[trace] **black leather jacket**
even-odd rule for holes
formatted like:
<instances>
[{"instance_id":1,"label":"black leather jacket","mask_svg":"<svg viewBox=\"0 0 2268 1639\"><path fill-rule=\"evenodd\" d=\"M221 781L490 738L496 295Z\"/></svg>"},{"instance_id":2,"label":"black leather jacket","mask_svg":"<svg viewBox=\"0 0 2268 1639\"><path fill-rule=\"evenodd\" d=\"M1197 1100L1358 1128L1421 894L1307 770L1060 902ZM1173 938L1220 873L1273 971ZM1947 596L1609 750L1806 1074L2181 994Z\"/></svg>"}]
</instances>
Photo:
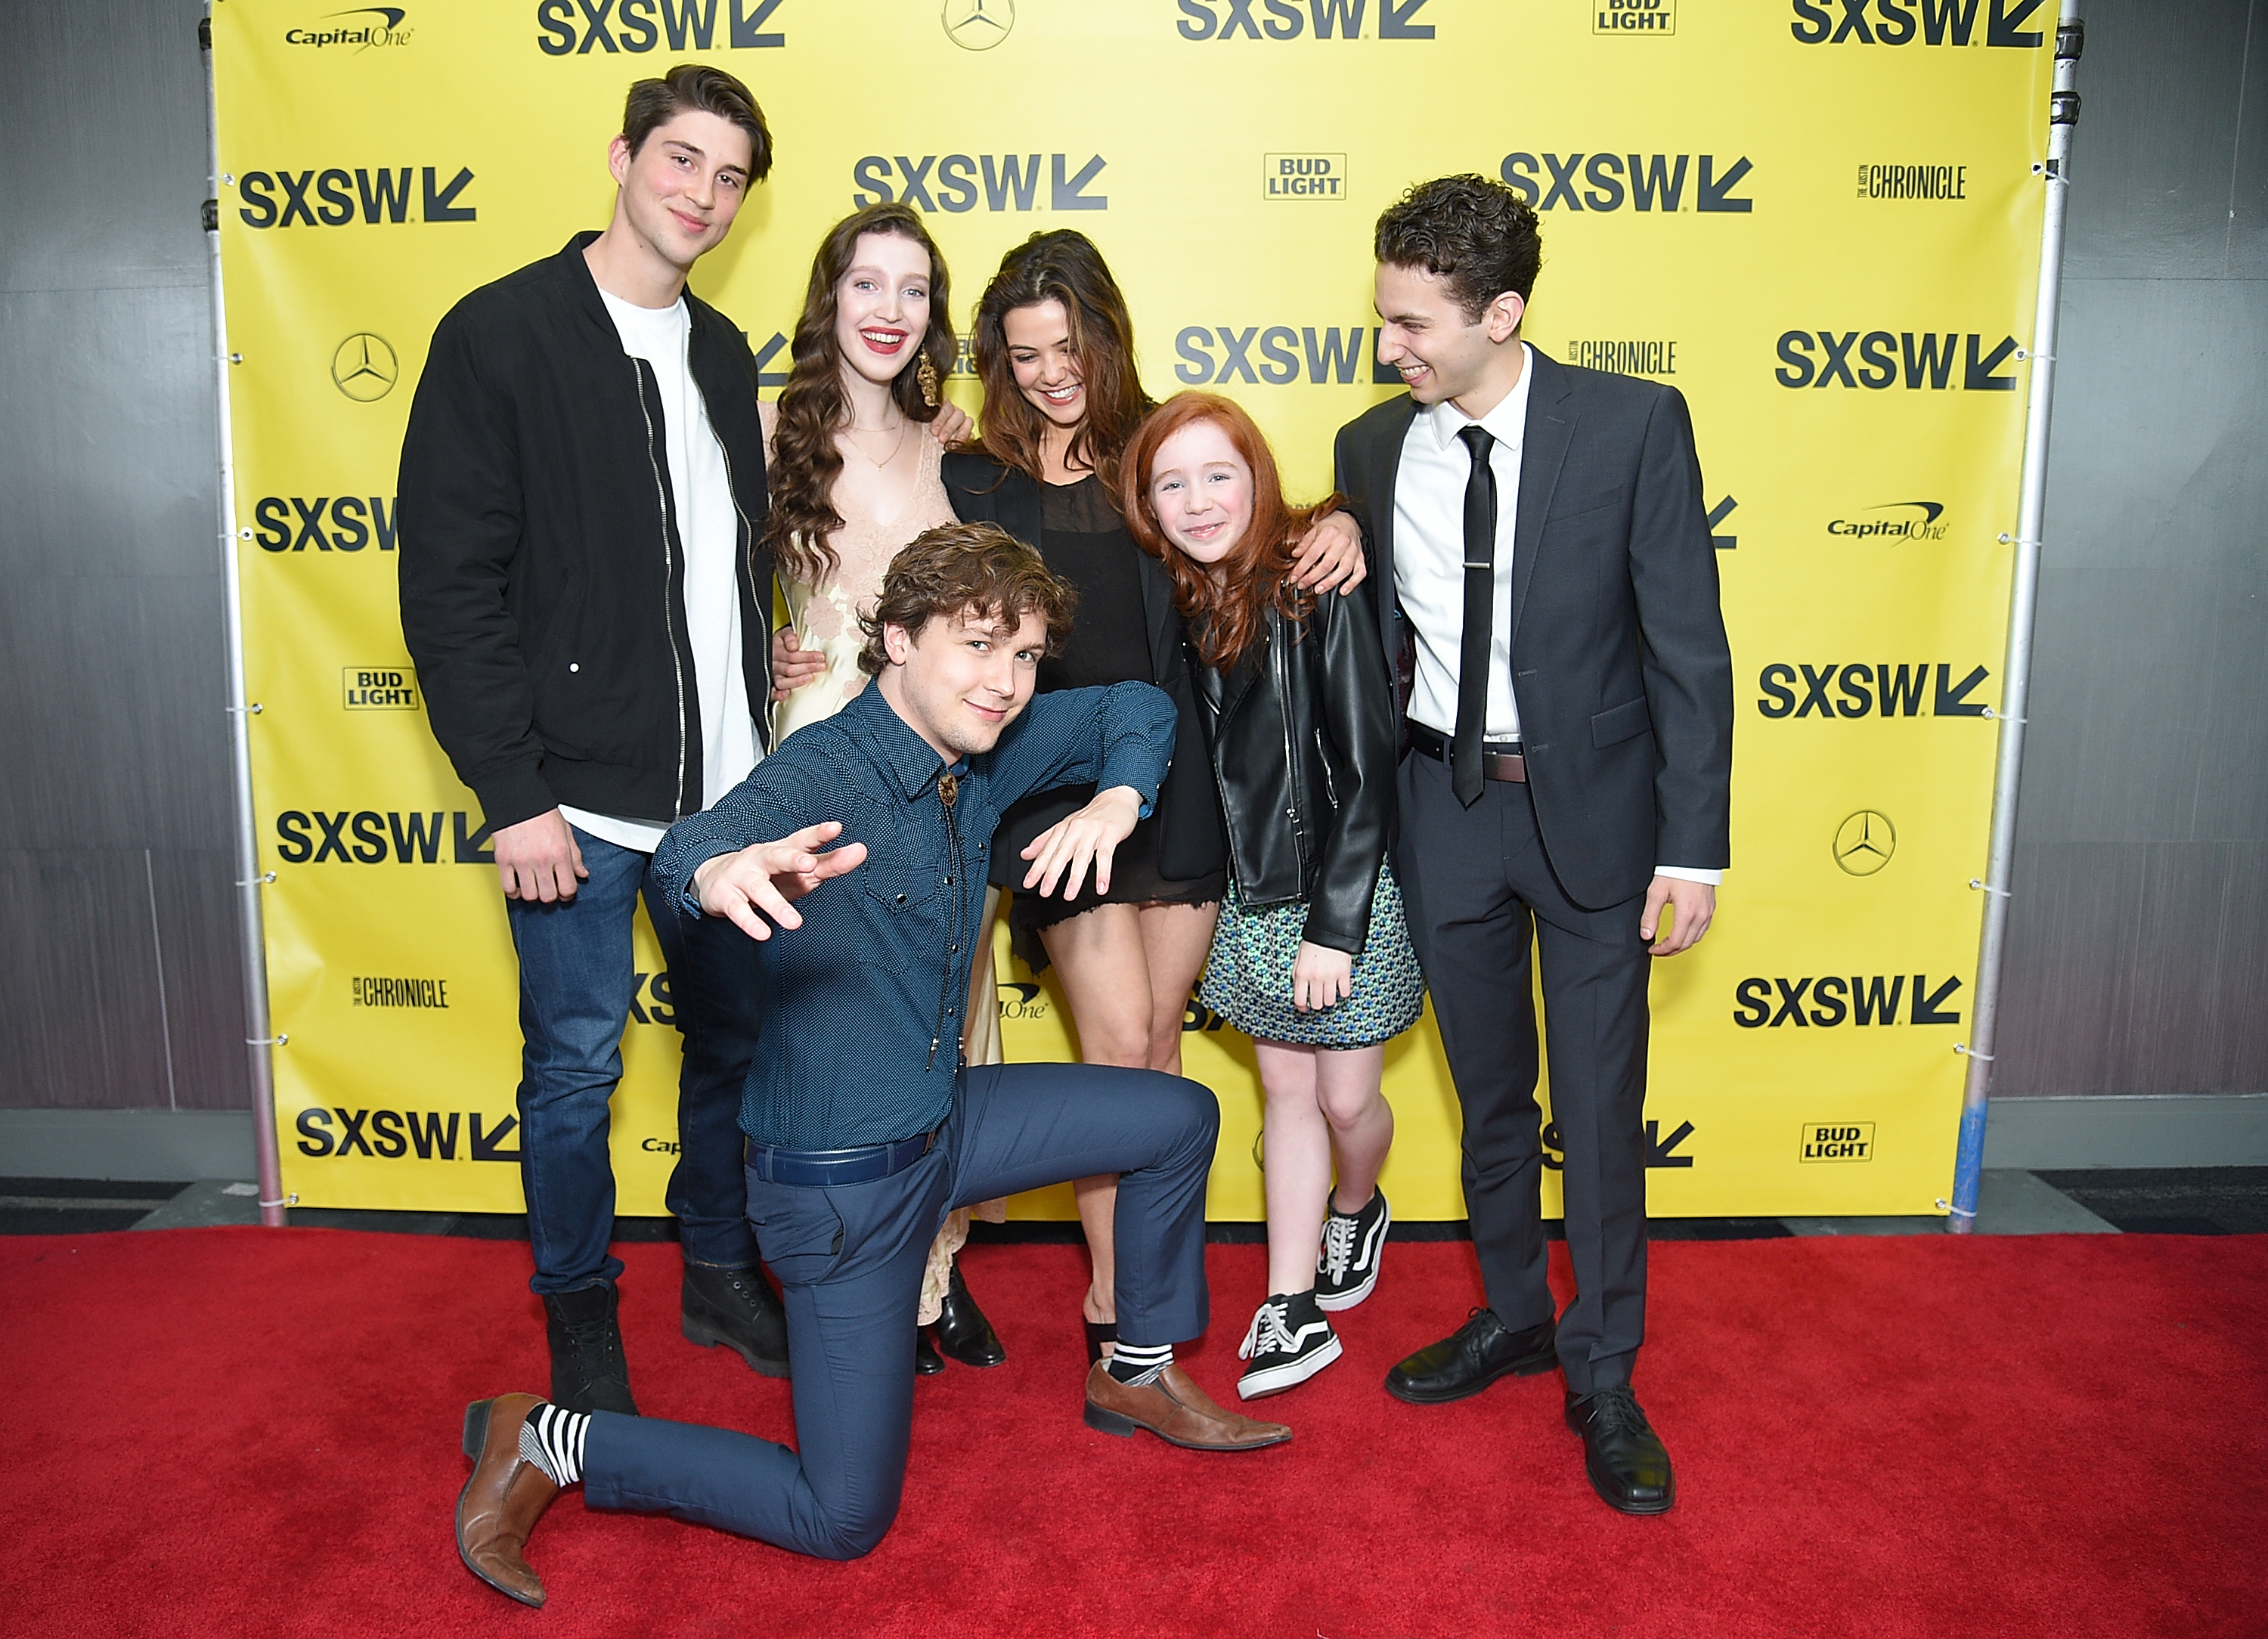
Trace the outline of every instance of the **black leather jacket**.
<instances>
[{"instance_id":1,"label":"black leather jacket","mask_svg":"<svg viewBox=\"0 0 2268 1639\"><path fill-rule=\"evenodd\" d=\"M1328 592L1316 599L1305 622L1290 621L1270 607L1263 636L1238 660L1218 690L1219 712L1200 707L1226 820L1230 871L1243 905L1254 910L1305 900L1309 906L1304 937L1310 943L1359 954L1366 938L1376 877L1384 853L1393 812L1395 745L1393 705L1368 586L1348 597ZM1211 697L1214 679L1207 675L1199 688Z\"/></svg>"}]
</instances>

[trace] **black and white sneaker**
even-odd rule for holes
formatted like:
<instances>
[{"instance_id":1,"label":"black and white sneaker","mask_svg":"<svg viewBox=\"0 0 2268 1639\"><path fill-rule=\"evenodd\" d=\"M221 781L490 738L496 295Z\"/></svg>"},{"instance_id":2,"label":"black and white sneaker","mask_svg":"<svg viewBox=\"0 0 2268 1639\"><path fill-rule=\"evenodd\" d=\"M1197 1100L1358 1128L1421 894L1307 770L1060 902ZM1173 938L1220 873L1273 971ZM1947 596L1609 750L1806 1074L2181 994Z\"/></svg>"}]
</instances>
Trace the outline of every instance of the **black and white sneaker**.
<instances>
[{"instance_id":1,"label":"black and white sneaker","mask_svg":"<svg viewBox=\"0 0 2268 1639\"><path fill-rule=\"evenodd\" d=\"M1372 1199L1359 1213L1351 1216L1327 1209L1314 1296L1318 1307L1326 1312L1344 1311L1361 1304L1375 1287L1391 1215L1383 1190L1374 1190Z\"/></svg>"},{"instance_id":2,"label":"black and white sneaker","mask_svg":"<svg viewBox=\"0 0 2268 1639\"><path fill-rule=\"evenodd\" d=\"M1252 1363L1237 1385L1240 1398L1248 1400L1281 1393L1302 1383L1341 1356L1342 1343L1317 1307L1314 1293L1271 1295L1258 1308L1238 1355Z\"/></svg>"}]
</instances>

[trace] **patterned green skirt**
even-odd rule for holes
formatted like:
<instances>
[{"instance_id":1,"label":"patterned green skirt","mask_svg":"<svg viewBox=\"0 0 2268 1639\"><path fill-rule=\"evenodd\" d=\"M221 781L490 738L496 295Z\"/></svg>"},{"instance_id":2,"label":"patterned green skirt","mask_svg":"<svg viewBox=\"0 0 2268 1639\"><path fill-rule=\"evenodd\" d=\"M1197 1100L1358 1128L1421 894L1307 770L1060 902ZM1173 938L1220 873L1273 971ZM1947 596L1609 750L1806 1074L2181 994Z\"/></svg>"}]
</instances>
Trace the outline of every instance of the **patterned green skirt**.
<instances>
[{"instance_id":1,"label":"patterned green skirt","mask_svg":"<svg viewBox=\"0 0 2268 1639\"><path fill-rule=\"evenodd\" d=\"M1401 895L1389 865L1381 862L1366 940L1352 967L1351 995L1329 1008L1302 1013L1292 1006L1292 972L1308 914L1305 902L1253 911L1245 910L1232 879L1224 896L1207 966L1197 993L1199 1002L1250 1037L1290 1044L1344 1049L1379 1044L1410 1028L1423 1010L1424 981L1407 931Z\"/></svg>"}]
</instances>

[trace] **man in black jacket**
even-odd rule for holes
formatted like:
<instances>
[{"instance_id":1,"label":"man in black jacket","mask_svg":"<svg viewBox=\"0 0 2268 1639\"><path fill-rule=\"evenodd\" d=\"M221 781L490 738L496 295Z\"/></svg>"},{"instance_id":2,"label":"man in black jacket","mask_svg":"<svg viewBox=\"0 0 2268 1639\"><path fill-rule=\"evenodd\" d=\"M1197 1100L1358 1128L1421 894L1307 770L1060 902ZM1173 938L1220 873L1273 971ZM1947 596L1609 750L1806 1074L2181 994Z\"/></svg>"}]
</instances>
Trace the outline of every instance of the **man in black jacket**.
<instances>
[{"instance_id":1,"label":"man in black jacket","mask_svg":"<svg viewBox=\"0 0 2268 1639\"><path fill-rule=\"evenodd\" d=\"M566 1407L635 1414L616 1317L608 1102L621 1072L620 1039L634 997L632 917L643 890L671 978L665 1001L683 1036L677 1159L666 1198L682 1231L684 1331L694 1342L732 1346L759 1372L786 1374L785 1328L746 1218L737 1108L756 1036L755 947L728 924L681 919L647 880L651 856L670 822L706 808L747 775L762 752L771 592L761 527L768 510L754 361L739 327L684 289L688 268L725 237L747 189L769 172L772 145L762 114L740 81L709 67L685 65L634 85L608 159L619 192L609 226L464 298L438 327L405 435L399 483L401 613L435 734L490 824L520 971L522 1175L535 1270L531 1284L548 1309L553 1399Z\"/></svg>"},{"instance_id":2,"label":"man in black jacket","mask_svg":"<svg viewBox=\"0 0 2268 1639\"><path fill-rule=\"evenodd\" d=\"M1386 662L1409 680L1395 864L1463 1113L1463 1187L1488 1303L1452 1336L1416 1353L1388 1373L1388 1392L1418 1405L1460 1400L1506 1374L1564 1370L1568 1423L1583 1435L1590 1482L1609 1504L1630 1513L1662 1512L1675 1497L1671 1463L1630 1389L1645 1314L1645 1105L1650 959L1689 949L1707 928L1727 853L1732 706L1730 663L1690 423L1674 388L1556 364L1521 340L1520 325L1541 257L1535 213L1508 187L1468 175L1421 184L1380 217L1375 241L1381 360L1398 368L1410 391L1340 430L1336 476L1377 555ZM1565 1223L1579 1295L1556 1323L1539 1204L1538 1040L1529 963L1531 937L1540 947L1554 1121L1564 1152Z\"/></svg>"}]
</instances>

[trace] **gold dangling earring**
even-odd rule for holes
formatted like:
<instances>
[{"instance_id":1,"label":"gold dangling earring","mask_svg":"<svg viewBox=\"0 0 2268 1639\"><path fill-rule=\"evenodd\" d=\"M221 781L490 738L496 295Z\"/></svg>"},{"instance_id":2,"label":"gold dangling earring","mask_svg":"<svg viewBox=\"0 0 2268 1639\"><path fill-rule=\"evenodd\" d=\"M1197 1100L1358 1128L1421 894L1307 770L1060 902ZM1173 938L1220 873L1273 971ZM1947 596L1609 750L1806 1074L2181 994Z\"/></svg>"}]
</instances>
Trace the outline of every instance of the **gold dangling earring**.
<instances>
[{"instance_id":1,"label":"gold dangling earring","mask_svg":"<svg viewBox=\"0 0 2268 1639\"><path fill-rule=\"evenodd\" d=\"M934 409L939 406L939 380L937 370L932 359L924 353L919 358L917 372L917 380L926 407Z\"/></svg>"}]
</instances>

